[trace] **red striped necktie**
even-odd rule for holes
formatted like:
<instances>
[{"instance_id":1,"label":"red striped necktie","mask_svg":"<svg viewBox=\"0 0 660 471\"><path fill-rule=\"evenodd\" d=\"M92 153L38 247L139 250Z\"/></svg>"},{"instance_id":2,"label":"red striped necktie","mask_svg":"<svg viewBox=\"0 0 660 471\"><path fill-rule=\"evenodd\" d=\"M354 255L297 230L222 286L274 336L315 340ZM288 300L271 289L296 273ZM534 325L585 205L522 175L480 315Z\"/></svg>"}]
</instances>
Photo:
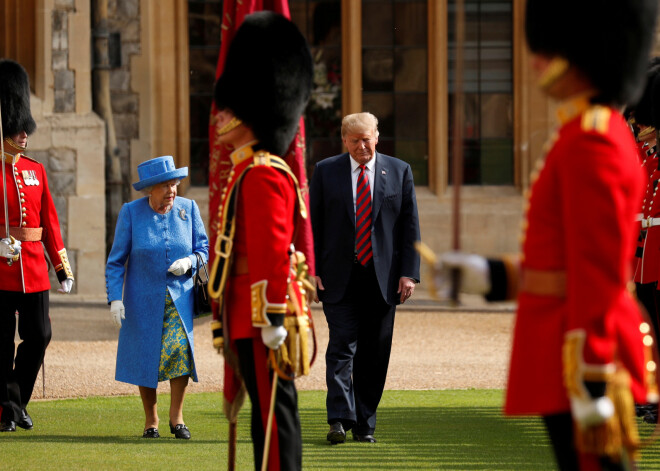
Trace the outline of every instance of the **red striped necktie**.
<instances>
[{"instance_id":1,"label":"red striped necktie","mask_svg":"<svg viewBox=\"0 0 660 471\"><path fill-rule=\"evenodd\" d=\"M356 252L358 261L365 267L372 258L371 231L372 220L371 211L371 195L369 183L365 165L359 165L360 171L358 176L356 190Z\"/></svg>"}]
</instances>

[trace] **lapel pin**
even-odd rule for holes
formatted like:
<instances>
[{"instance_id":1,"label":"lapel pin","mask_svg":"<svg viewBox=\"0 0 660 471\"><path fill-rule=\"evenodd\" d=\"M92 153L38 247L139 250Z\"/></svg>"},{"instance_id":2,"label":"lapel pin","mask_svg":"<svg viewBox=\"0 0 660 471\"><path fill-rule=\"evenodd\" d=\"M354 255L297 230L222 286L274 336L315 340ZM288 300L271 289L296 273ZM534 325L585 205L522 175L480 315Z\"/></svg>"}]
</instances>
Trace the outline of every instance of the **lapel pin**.
<instances>
[{"instance_id":1,"label":"lapel pin","mask_svg":"<svg viewBox=\"0 0 660 471\"><path fill-rule=\"evenodd\" d=\"M382 175L386 175L386 171L384 170L381 171Z\"/></svg>"},{"instance_id":2,"label":"lapel pin","mask_svg":"<svg viewBox=\"0 0 660 471\"><path fill-rule=\"evenodd\" d=\"M185 221L187 220L186 212L185 209L180 209L179 214L180 218Z\"/></svg>"}]
</instances>

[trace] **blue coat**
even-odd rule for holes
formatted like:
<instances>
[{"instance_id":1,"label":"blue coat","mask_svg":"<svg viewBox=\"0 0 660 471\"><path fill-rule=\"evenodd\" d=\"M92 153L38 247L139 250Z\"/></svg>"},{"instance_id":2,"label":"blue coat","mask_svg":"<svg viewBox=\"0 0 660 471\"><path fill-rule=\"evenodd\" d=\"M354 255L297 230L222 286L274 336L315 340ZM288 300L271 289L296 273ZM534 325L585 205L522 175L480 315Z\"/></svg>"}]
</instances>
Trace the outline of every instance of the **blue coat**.
<instances>
[{"instance_id":1,"label":"blue coat","mask_svg":"<svg viewBox=\"0 0 660 471\"><path fill-rule=\"evenodd\" d=\"M175 260L188 256L193 263L193 273L196 267L195 251L208 260L208 240L197 204L193 201L182 197L175 198L172 210L163 215L156 213L149 205L146 197L123 205L118 218L114 241L106 266L106 285L108 302L124 299L125 315L119 334L115 380L152 388L157 388L166 293L167 288L181 318L194 357L193 326L193 278L187 274L176 276L166 271ZM191 376L196 380L196 370Z\"/></svg>"}]
</instances>

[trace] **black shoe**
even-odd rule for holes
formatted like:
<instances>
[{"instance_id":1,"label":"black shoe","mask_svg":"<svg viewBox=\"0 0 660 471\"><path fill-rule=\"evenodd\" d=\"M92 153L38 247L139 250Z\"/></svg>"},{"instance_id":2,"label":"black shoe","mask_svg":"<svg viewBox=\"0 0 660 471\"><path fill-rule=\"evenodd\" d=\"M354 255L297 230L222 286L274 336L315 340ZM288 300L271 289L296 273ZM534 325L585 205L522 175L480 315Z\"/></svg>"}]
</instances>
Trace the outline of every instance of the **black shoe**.
<instances>
[{"instance_id":1,"label":"black shoe","mask_svg":"<svg viewBox=\"0 0 660 471\"><path fill-rule=\"evenodd\" d=\"M145 430L144 431L142 437L143 438L160 438L160 436L159 432L157 428L149 428Z\"/></svg>"},{"instance_id":2,"label":"black shoe","mask_svg":"<svg viewBox=\"0 0 660 471\"><path fill-rule=\"evenodd\" d=\"M353 436L353 440L359 442L376 443L376 440L372 434L368 434L362 435L354 433Z\"/></svg>"},{"instance_id":3,"label":"black shoe","mask_svg":"<svg viewBox=\"0 0 660 471\"><path fill-rule=\"evenodd\" d=\"M33 429L33 424L32 420L30 416L27 412L25 408L24 407L21 411L20 417L18 421L16 423L17 426L26 430L30 430Z\"/></svg>"},{"instance_id":4,"label":"black shoe","mask_svg":"<svg viewBox=\"0 0 660 471\"><path fill-rule=\"evenodd\" d=\"M646 423L653 424L657 424L658 422L658 413L656 412L650 411L643 417L643 421Z\"/></svg>"},{"instance_id":5,"label":"black shoe","mask_svg":"<svg viewBox=\"0 0 660 471\"><path fill-rule=\"evenodd\" d=\"M330 425L330 429L327 435L327 440L331 442L331 444L344 443L346 438L346 433L341 423L342 422L336 422Z\"/></svg>"},{"instance_id":6,"label":"black shoe","mask_svg":"<svg viewBox=\"0 0 660 471\"><path fill-rule=\"evenodd\" d=\"M0 423L0 432L15 432L16 430L16 423L13 421L3 421L1 422Z\"/></svg>"},{"instance_id":7,"label":"black shoe","mask_svg":"<svg viewBox=\"0 0 660 471\"><path fill-rule=\"evenodd\" d=\"M174 427L171 422L169 424L171 433L174 434L176 439L185 439L187 440L191 438L191 435L189 430L185 424L178 424Z\"/></svg>"}]
</instances>

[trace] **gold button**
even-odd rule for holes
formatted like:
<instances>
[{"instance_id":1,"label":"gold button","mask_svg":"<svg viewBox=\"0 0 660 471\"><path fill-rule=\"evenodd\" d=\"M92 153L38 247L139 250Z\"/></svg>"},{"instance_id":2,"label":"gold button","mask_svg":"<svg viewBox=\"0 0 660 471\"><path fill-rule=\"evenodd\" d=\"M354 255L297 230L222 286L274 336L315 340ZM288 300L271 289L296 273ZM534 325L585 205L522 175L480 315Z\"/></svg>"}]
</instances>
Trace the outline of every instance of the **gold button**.
<instances>
[{"instance_id":1,"label":"gold button","mask_svg":"<svg viewBox=\"0 0 660 471\"><path fill-rule=\"evenodd\" d=\"M22 223L22 226L26 226L27 224L24 220Z\"/></svg>"},{"instance_id":2,"label":"gold button","mask_svg":"<svg viewBox=\"0 0 660 471\"><path fill-rule=\"evenodd\" d=\"M20 194L21 197L24 197L25 195L22 191Z\"/></svg>"},{"instance_id":3,"label":"gold button","mask_svg":"<svg viewBox=\"0 0 660 471\"><path fill-rule=\"evenodd\" d=\"M19 184L18 186L20 190L21 188L22 190L23 186Z\"/></svg>"},{"instance_id":4,"label":"gold button","mask_svg":"<svg viewBox=\"0 0 660 471\"><path fill-rule=\"evenodd\" d=\"M21 203L25 203L25 199L23 198L21 198Z\"/></svg>"}]
</instances>

